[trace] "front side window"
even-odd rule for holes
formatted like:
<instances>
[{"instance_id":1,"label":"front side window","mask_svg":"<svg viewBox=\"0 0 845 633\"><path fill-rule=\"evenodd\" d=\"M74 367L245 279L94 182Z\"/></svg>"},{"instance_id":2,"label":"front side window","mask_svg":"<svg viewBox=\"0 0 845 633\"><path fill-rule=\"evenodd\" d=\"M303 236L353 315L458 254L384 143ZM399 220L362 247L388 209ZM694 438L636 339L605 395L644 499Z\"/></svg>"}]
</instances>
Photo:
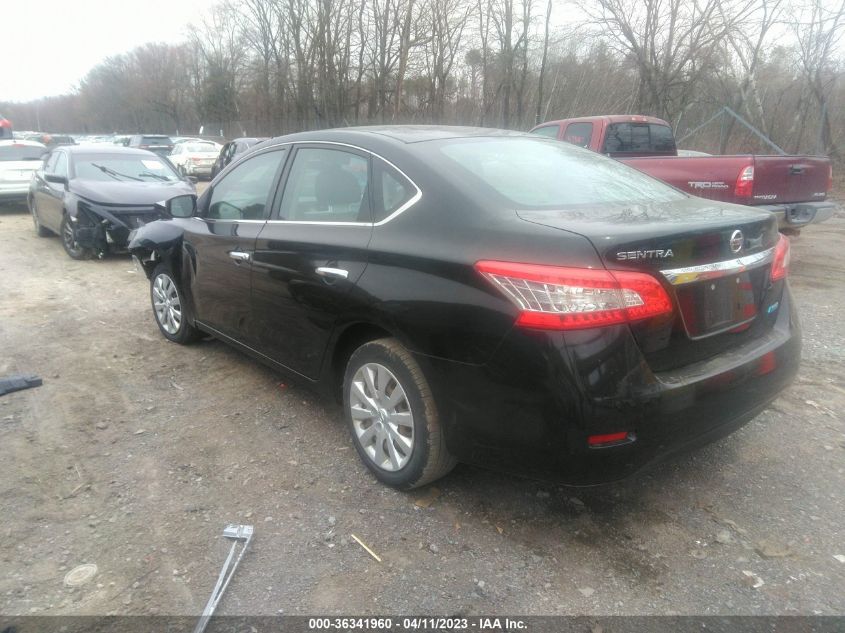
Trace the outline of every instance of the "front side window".
<instances>
[{"instance_id":1,"label":"front side window","mask_svg":"<svg viewBox=\"0 0 845 633\"><path fill-rule=\"evenodd\" d=\"M342 150L317 148L302 148L297 150L285 187L279 215L282 220L322 222L371 222L368 187L369 177L369 160L363 156Z\"/></svg>"},{"instance_id":2,"label":"front side window","mask_svg":"<svg viewBox=\"0 0 845 633\"><path fill-rule=\"evenodd\" d=\"M214 186L205 218L222 220L259 220L264 218L268 200L278 172L284 160L285 150L280 149L255 156L239 164Z\"/></svg>"},{"instance_id":3,"label":"front side window","mask_svg":"<svg viewBox=\"0 0 845 633\"><path fill-rule=\"evenodd\" d=\"M68 173L68 166L67 155L63 152L59 152L56 161L53 173L58 176L62 176L67 177Z\"/></svg>"}]
</instances>

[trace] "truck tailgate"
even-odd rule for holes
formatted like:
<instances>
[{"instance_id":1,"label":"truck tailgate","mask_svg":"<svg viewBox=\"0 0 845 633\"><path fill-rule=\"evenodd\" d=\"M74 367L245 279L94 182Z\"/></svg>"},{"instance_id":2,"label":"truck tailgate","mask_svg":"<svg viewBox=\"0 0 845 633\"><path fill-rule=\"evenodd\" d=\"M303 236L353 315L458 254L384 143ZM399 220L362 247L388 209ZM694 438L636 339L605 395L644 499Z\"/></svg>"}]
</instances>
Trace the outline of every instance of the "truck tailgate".
<instances>
[{"instance_id":1,"label":"truck tailgate","mask_svg":"<svg viewBox=\"0 0 845 633\"><path fill-rule=\"evenodd\" d=\"M822 157L798 156L754 156L755 170L752 204L769 204L820 201L825 200L830 172L830 159Z\"/></svg>"},{"instance_id":2,"label":"truck tailgate","mask_svg":"<svg viewBox=\"0 0 845 633\"><path fill-rule=\"evenodd\" d=\"M650 157L622 158L620 161L663 181L689 194L704 198L744 204L748 204L750 200L737 198L734 194L737 177L744 168L754 164L754 157L749 155L730 155L732 156Z\"/></svg>"},{"instance_id":3,"label":"truck tailgate","mask_svg":"<svg viewBox=\"0 0 845 633\"><path fill-rule=\"evenodd\" d=\"M830 160L824 157L792 156L729 155L723 156L666 157L640 157L618 159L626 164L698 197L747 205L765 205L825 201L830 173ZM739 174L750 165L754 168L752 196L739 197L734 194Z\"/></svg>"}]
</instances>

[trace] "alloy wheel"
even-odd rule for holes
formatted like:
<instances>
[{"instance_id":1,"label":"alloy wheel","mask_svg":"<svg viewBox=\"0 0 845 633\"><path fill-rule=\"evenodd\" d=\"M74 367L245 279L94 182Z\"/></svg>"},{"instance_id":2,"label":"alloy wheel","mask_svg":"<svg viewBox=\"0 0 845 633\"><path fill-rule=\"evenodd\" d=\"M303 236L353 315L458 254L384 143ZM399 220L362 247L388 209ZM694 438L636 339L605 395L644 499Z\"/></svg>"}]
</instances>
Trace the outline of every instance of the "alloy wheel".
<instances>
[{"instance_id":1,"label":"alloy wheel","mask_svg":"<svg viewBox=\"0 0 845 633\"><path fill-rule=\"evenodd\" d=\"M379 363L366 363L357 370L352 381L349 402L355 436L367 456L378 468L392 472L400 470L408 463L414 448L414 432L413 415L405 390L391 371Z\"/></svg>"},{"instance_id":2,"label":"alloy wheel","mask_svg":"<svg viewBox=\"0 0 845 633\"><path fill-rule=\"evenodd\" d=\"M167 274L161 273L155 278L152 288L154 312L157 320L161 327L169 334L174 335L178 333L182 323L182 311L181 300L175 283Z\"/></svg>"}]
</instances>

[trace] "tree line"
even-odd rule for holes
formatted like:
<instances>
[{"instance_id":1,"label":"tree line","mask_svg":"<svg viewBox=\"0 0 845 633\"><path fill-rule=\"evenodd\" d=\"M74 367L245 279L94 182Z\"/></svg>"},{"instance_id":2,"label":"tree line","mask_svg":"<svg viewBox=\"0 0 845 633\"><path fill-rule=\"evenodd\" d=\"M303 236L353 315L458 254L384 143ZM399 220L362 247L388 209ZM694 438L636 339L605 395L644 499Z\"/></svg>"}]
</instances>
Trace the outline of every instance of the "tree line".
<instances>
[{"instance_id":1,"label":"tree line","mask_svg":"<svg viewBox=\"0 0 845 633\"><path fill-rule=\"evenodd\" d=\"M156 132L234 136L269 136L307 129L385 123L445 123L525 129L542 120L594 114L629 113L656 115L671 122L679 135L696 127L726 105L789 152L823 152L838 157L845 140L845 90L840 84L845 0L229 0L210 7L180 44L151 43L103 61L87 74L73 93L26 103L0 104L0 109L21 129L70 132ZM766 151L746 127L726 118L691 137L685 145L708 151Z\"/></svg>"}]
</instances>

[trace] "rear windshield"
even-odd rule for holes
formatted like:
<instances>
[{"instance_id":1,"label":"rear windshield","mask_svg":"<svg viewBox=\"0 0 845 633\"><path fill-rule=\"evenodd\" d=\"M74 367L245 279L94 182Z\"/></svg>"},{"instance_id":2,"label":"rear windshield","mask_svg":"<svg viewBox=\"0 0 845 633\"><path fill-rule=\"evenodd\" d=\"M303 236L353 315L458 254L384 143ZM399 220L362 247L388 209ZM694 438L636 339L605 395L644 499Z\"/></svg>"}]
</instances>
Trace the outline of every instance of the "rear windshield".
<instances>
[{"instance_id":1,"label":"rear windshield","mask_svg":"<svg viewBox=\"0 0 845 633\"><path fill-rule=\"evenodd\" d=\"M452 168L448 172L460 179L462 187L474 183L495 191L514 205L524 208L562 208L571 206L610 203L663 202L684 199L686 195L661 182L605 156L568 144L542 139L524 138L502 139L487 138L483 139L461 139L440 143L440 153L474 180L465 179Z\"/></svg>"},{"instance_id":2,"label":"rear windshield","mask_svg":"<svg viewBox=\"0 0 845 633\"><path fill-rule=\"evenodd\" d=\"M47 148L38 146L20 145L5 145L0 147L0 161L25 161L32 160L34 161L41 160Z\"/></svg>"},{"instance_id":3,"label":"rear windshield","mask_svg":"<svg viewBox=\"0 0 845 633\"><path fill-rule=\"evenodd\" d=\"M603 153L617 154L622 153L674 153L676 149L674 138L671 128L665 125L646 123L618 123L609 125L605 137Z\"/></svg>"},{"instance_id":4,"label":"rear windshield","mask_svg":"<svg viewBox=\"0 0 845 633\"><path fill-rule=\"evenodd\" d=\"M173 144L170 137L164 136L143 136L141 139L141 144L158 145L171 145Z\"/></svg>"},{"instance_id":5,"label":"rear windshield","mask_svg":"<svg viewBox=\"0 0 845 633\"><path fill-rule=\"evenodd\" d=\"M174 170L163 161L153 156L76 155L74 167L76 177L80 179L103 181L140 182L172 182L180 179Z\"/></svg>"}]
</instances>

